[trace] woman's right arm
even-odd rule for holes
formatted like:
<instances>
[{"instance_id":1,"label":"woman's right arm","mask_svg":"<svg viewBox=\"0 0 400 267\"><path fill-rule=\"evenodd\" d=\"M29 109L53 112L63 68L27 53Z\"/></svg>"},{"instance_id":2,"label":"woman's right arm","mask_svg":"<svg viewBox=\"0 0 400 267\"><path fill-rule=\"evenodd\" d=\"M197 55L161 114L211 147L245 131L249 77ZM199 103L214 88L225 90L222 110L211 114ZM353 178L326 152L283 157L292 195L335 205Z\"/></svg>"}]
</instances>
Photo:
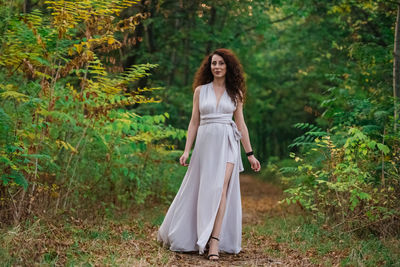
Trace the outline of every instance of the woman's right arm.
<instances>
[{"instance_id":1,"label":"woman's right arm","mask_svg":"<svg viewBox=\"0 0 400 267\"><path fill-rule=\"evenodd\" d=\"M193 97L193 103L192 114L190 122L188 128L187 137L184 152L182 156L180 158L180 164L183 166L189 166L186 162L187 158L188 159L191 148L197 133L198 128L200 123L199 100L200 94L200 86L198 86L195 90Z\"/></svg>"}]
</instances>

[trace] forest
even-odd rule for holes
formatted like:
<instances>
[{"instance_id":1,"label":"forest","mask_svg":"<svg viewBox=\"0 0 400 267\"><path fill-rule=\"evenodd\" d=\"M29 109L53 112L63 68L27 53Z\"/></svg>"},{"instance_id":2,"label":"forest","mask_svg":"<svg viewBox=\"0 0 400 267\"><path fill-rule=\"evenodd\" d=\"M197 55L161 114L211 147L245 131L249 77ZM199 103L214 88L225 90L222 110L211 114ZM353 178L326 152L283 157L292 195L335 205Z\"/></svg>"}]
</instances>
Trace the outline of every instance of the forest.
<instances>
[{"instance_id":1,"label":"forest","mask_svg":"<svg viewBox=\"0 0 400 267\"><path fill-rule=\"evenodd\" d=\"M220 265L226 266L400 266L400 0L218 0L210 1L188 0L10 0L0 2L0 265L5 266L73 266L77 265L100 266L207 266L207 260L198 255L173 253L156 243L156 234L168 207L179 189L187 168L179 165L179 157L183 154L193 103L193 78L203 59L217 48L231 48L243 65L247 89L243 111L254 153L262 165L259 174L252 171L242 146L241 152L245 170L240 176L243 216L243 251L237 255L221 254Z\"/></svg>"}]
</instances>

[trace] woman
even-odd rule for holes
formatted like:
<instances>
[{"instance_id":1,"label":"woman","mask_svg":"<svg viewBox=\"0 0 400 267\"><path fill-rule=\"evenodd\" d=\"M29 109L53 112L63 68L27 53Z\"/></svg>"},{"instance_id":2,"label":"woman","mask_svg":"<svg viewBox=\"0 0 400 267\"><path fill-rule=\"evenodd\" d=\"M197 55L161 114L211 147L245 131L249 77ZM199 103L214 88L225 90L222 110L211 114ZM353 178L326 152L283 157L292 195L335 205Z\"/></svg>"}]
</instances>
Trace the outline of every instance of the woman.
<instances>
[{"instance_id":1,"label":"woman","mask_svg":"<svg viewBox=\"0 0 400 267\"><path fill-rule=\"evenodd\" d=\"M241 249L241 222L242 218L239 179L239 172L244 171L240 153L240 139L252 168L257 173L260 169L260 164L253 154L246 125L243 116L243 102L246 90L242 67L235 55L229 49L217 49L204 59L196 74L193 85L194 91L192 115L189 125L184 153L180 158L180 165L189 166L179 190L172 203L158 232L157 239L174 251L199 251L200 255L208 248L208 260L219 260L219 251L230 253L239 253ZM186 163L195 137L196 142L189 165ZM234 114L235 122L231 119Z\"/></svg>"}]
</instances>

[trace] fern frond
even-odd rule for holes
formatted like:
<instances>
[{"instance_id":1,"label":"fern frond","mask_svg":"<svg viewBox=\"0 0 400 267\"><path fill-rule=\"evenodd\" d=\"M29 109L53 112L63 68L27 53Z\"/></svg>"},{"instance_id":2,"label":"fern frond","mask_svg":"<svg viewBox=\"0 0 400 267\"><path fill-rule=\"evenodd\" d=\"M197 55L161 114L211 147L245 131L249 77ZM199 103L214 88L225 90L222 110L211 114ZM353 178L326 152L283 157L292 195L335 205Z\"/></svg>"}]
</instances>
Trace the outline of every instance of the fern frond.
<instances>
[{"instance_id":1,"label":"fern frond","mask_svg":"<svg viewBox=\"0 0 400 267\"><path fill-rule=\"evenodd\" d=\"M302 135L294 139L293 143L288 146L290 148L310 145L314 144L314 140L318 137L327 136L328 134L327 132L322 130L320 127L307 123L297 123L293 125L295 126L293 127L304 130L309 130Z\"/></svg>"},{"instance_id":2,"label":"fern frond","mask_svg":"<svg viewBox=\"0 0 400 267\"><path fill-rule=\"evenodd\" d=\"M29 100L29 96L26 95L15 91L5 91L7 92L0 93L0 98L7 99L13 99L17 101L18 102L25 102Z\"/></svg>"}]
</instances>

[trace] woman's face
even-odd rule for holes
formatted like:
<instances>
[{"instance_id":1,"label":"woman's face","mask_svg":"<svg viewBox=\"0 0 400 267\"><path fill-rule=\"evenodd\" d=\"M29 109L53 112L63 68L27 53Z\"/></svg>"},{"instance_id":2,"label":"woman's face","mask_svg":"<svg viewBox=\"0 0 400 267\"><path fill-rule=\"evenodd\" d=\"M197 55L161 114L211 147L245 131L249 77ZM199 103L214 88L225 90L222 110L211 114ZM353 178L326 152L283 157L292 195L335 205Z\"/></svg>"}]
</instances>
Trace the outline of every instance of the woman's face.
<instances>
[{"instance_id":1,"label":"woman's face","mask_svg":"<svg viewBox=\"0 0 400 267\"><path fill-rule=\"evenodd\" d=\"M226 65L224 59L220 56L216 54L215 53L212 57L211 62L211 71L215 79L216 78L221 78L225 76L226 74Z\"/></svg>"}]
</instances>

